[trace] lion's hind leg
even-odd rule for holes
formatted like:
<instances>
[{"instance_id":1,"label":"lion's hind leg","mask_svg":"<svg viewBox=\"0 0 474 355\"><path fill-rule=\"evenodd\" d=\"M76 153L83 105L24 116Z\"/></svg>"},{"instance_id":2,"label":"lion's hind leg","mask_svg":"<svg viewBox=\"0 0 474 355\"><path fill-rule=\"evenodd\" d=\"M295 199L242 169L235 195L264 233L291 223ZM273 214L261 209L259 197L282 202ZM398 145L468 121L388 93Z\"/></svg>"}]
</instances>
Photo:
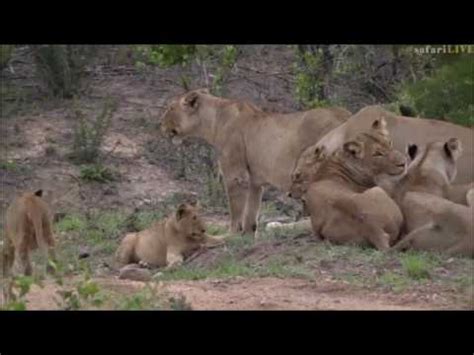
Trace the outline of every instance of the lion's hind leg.
<instances>
[{"instance_id":1,"label":"lion's hind leg","mask_svg":"<svg viewBox=\"0 0 474 355\"><path fill-rule=\"evenodd\" d=\"M136 260L135 250L138 236L137 233L128 233L124 238L118 248L115 257L118 264L122 266L132 263L138 262L140 260Z\"/></svg>"}]
</instances>

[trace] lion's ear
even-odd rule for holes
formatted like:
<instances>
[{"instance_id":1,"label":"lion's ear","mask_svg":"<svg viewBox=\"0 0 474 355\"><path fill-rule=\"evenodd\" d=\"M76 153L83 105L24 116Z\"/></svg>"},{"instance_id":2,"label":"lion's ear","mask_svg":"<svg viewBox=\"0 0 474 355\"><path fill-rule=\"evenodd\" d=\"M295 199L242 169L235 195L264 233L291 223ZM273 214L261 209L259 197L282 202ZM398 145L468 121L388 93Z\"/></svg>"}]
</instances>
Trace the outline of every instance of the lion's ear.
<instances>
[{"instance_id":1,"label":"lion's ear","mask_svg":"<svg viewBox=\"0 0 474 355\"><path fill-rule=\"evenodd\" d=\"M378 118L380 119L375 120L372 124L371 128L380 132L386 135L388 134L387 125L386 119L383 117Z\"/></svg>"},{"instance_id":2,"label":"lion's ear","mask_svg":"<svg viewBox=\"0 0 474 355\"><path fill-rule=\"evenodd\" d=\"M198 90L200 93L204 94L209 95L210 93L209 89L205 88L202 88Z\"/></svg>"},{"instance_id":3,"label":"lion's ear","mask_svg":"<svg viewBox=\"0 0 474 355\"><path fill-rule=\"evenodd\" d=\"M198 92L197 91L193 91L189 93L183 98L183 105L188 108L193 110L197 108L199 104L199 99L200 97Z\"/></svg>"},{"instance_id":4,"label":"lion's ear","mask_svg":"<svg viewBox=\"0 0 474 355\"><path fill-rule=\"evenodd\" d=\"M407 147L406 152L410 159L413 160L414 160L418 152L418 146L415 144L408 144Z\"/></svg>"},{"instance_id":5,"label":"lion's ear","mask_svg":"<svg viewBox=\"0 0 474 355\"><path fill-rule=\"evenodd\" d=\"M344 142L343 149L344 151L349 154L359 159L363 157L363 143L358 141L350 141L345 143Z\"/></svg>"},{"instance_id":6,"label":"lion's ear","mask_svg":"<svg viewBox=\"0 0 474 355\"><path fill-rule=\"evenodd\" d=\"M326 156L326 150L325 146L319 146L315 148L314 153L315 157L319 160L324 159Z\"/></svg>"},{"instance_id":7,"label":"lion's ear","mask_svg":"<svg viewBox=\"0 0 474 355\"><path fill-rule=\"evenodd\" d=\"M186 204L180 204L176 212L176 218L178 221L182 219L186 213L187 212L187 208Z\"/></svg>"},{"instance_id":8,"label":"lion's ear","mask_svg":"<svg viewBox=\"0 0 474 355\"><path fill-rule=\"evenodd\" d=\"M199 200L197 199L193 199L189 201L189 205L192 207L197 208L201 208L201 205Z\"/></svg>"},{"instance_id":9,"label":"lion's ear","mask_svg":"<svg viewBox=\"0 0 474 355\"><path fill-rule=\"evenodd\" d=\"M35 190L34 195L35 195L39 197L42 197L43 195L43 191L44 190L40 189L36 191Z\"/></svg>"},{"instance_id":10,"label":"lion's ear","mask_svg":"<svg viewBox=\"0 0 474 355\"><path fill-rule=\"evenodd\" d=\"M461 156L462 152L462 147L461 142L459 139L455 138L450 138L444 145L444 149L447 156L452 159L456 160Z\"/></svg>"}]
</instances>

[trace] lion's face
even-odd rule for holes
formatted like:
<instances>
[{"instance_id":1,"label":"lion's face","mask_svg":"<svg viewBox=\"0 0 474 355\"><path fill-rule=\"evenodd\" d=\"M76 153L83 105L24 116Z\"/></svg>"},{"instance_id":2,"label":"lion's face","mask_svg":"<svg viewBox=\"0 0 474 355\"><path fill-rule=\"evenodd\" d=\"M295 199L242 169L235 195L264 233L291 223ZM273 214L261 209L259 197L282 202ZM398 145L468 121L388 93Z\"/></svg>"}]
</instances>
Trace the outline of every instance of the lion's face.
<instances>
[{"instance_id":1,"label":"lion's face","mask_svg":"<svg viewBox=\"0 0 474 355\"><path fill-rule=\"evenodd\" d=\"M404 175L407 170L407 157L399 151L394 149L392 141L386 129L386 121L382 118L374 121L371 130L361 133L353 140L348 141L344 143L341 156L349 165L357 166L357 170L368 176L372 176L374 179L380 176L398 177Z\"/></svg>"},{"instance_id":2,"label":"lion's face","mask_svg":"<svg viewBox=\"0 0 474 355\"><path fill-rule=\"evenodd\" d=\"M370 130L359 134L354 140L347 141L340 150L336 152L338 160L347 166L352 167L353 176L356 181L358 177L354 175L359 173L359 176L369 177L375 179L380 176L388 176L392 178L399 178L405 174L407 169L407 159L404 154L394 149L387 129L385 120L383 118L375 120ZM324 146L318 146L309 148L301 155L291 176L292 185L290 186L289 196L294 198L301 199L306 192L309 186L314 180L320 168L328 157Z\"/></svg>"},{"instance_id":3,"label":"lion's face","mask_svg":"<svg viewBox=\"0 0 474 355\"><path fill-rule=\"evenodd\" d=\"M202 101L203 95L207 95L210 93L205 89L198 89L190 92L178 98L172 99L161 118L161 132L165 135L171 138L177 138L186 136L193 133L200 124L200 108L202 105Z\"/></svg>"},{"instance_id":4,"label":"lion's face","mask_svg":"<svg viewBox=\"0 0 474 355\"><path fill-rule=\"evenodd\" d=\"M298 160L294 169L291 175L291 185L288 194L289 197L297 199L301 199L306 191L309 184L314 178L319 167L326 157L325 146L320 147L310 147L303 152Z\"/></svg>"},{"instance_id":5,"label":"lion's face","mask_svg":"<svg viewBox=\"0 0 474 355\"><path fill-rule=\"evenodd\" d=\"M427 173L436 171L446 176L447 181L450 183L455 179L457 172L457 161L462 154L463 149L460 140L456 138L451 138L446 141L437 141L429 143L422 155L417 156L418 151L418 147L416 144L412 144L407 147L407 151L410 157L414 161L409 165L409 170L414 169L423 169Z\"/></svg>"},{"instance_id":6,"label":"lion's face","mask_svg":"<svg viewBox=\"0 0 474 355\"><path fill-rule=\"evenodd\" d=\"M179 206L176 212L176 217L177 227L180 233L188 239L197 240L195 241L203 240L206 232L206 227L204 222L198 214L199 210L196 203L184 203Z\"/></svg>"}]
</instances>

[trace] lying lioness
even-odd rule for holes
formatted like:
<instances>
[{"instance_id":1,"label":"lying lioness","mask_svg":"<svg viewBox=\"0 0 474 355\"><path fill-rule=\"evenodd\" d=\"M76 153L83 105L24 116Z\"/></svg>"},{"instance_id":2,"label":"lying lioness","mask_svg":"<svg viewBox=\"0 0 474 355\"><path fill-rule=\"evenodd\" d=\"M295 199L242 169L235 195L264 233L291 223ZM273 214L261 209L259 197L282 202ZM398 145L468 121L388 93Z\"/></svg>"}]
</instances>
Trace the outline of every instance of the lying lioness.
<instances>
[{"instance_id":1,"label":"lying lioness","mask_svg":"<svg viewBox=\"0 0 474 355\"><path fill-rule=\"evenodd\" d=\"M446 141L435 141L427 145L422 154L417 157L410 166L406 175L399 181L392 184L381 183L398 204L404 216L406 236L394 247L395 251L411 248L423 250L434 250L452 254L473 255L474 237L473 233L472 208L461 204L454 203L446 198L452 197L452 188L451 183L455 178L457 170L456 164L462 153L461 142L454 137ZM413 159L418 150L416 145L412 145L407 150ZM469 204L472 193L463 190L464 198L461 202L468 201L464 204Z\"/></svg>"},{"instance_id":2,"label":"lying lioness","mask_svg":"<svg viewBox=\"0 0 474 355\"><path fill-rule=\"evenodd\" d=\"M336 243L367 244L382 250L388 249L398 237L403 220L401 213L397 205L380 187L376 187L378 176L384 174L392 176L401 176L406 172L407 160L403 154L393 149L391 140L387 130L385 120L381 118L373 122L371 130L358 134L354 140L350 140L344 143L342 148L322 161L315 174L314 179L303 197L311 217L313 232L316 236Z\"/></svg>"},{"instance_id":3,"label":"lying lioness","mask_svg":"<svg viewBox=\"0 0 474 355\"><path fill-rule=\"evenodd\" d=\"M116 256L117 262L121 265L136 263L146 264L153 267L158 267L171 266L182 263L185 257L202 246L216 246L223 243L223 237L207 236L205 223L198 214L198 208L195 203L185 203L178 207L177 211L164 220L156 222L148 229L135 233L127 234L122 241L117 251Z\"/></svg>"}]
</instances>

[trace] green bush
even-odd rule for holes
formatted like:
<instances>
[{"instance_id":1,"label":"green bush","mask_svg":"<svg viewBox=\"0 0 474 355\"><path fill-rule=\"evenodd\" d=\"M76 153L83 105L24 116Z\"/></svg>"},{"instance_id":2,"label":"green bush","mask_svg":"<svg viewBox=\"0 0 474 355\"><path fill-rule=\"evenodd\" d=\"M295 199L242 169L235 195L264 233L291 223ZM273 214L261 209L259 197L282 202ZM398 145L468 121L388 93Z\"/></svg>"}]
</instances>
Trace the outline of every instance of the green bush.
<instances>
[{"instance_id":1,"label":"green bush","mask_svg":"<svg viewBox=\"0 0 474 355\"><path fill-rule=\"evenodd\" d=\"M298 52L299 65L295 66L296 73L295 82L295 95L297 100L303 108L309 109L327 106L328 104L325 99L324 101L318 96L323 84L319 77L319 72L322 67L322 58L319 52L314 53L307 51L302 52Z\"/></svg>"},{"instance_id":2,"label":"green bush","mask_svg":"<svg viewBox=\"0 0 474 355\"><path fill-rule=\"evenodd\" d=\"M114 174L107 167L97 164L92 165L87 165L82 167L80 171L80 179L87 181L93 181L101 183L104 183L115 180Z\"/></svg>"},{"instance_id":3,"label":"green bush","mask_svg":"<svg viewBox=\"0 0 474 355\"><path fill-rule=\"evenodd\" d=\"M76 125L74 131L74 137L73 150L69 158L78 163L94 163L98 161L100 157L100 145L101 147L105 135L109 127L111 119L117 107L117 102L107 98L100 113L92 120L87 120L83 112L78 109L75 110L76 120Z\"/></svg>"},{"instance_id":4,"label":"green bush","mask_svg":"<svg viewBox=\"0 0 474 355\"><path fill-rule=\"evenodd\" d=\"M412 84L407 84L400 90L399 97L403 103L413 104L420 116L429 118L440 119L445 119L455 123L470 126L474 125L473 108L474 110L473 92L474 88L473 83L474 79L473 74L473 61L472 56L467 55L459 58L451 63L447 63L443 65L431 76Z\"/></svg>"},{"instance_id":5,"label":"green bush","mask_svg":"<svg viewBox=\"0 0 474 355\"><path fill-rule=\"evenodd\" d=\"M195 53L196 49L196 45L176 45L145 45L137 47L138 57L137 66L141 67L147 64L153 65L157 65L161 67L168 67L179 64L182 65L186 65Z\"/></svg>"},{"instance_id":6,"label":"green bush","mask_svg":"<svg viewBox=\"0 0 474 355\"><path fill-rule=\"evenodd\" d=\"M13 52L14 46L12 45L0 45L0 70L1 70L6 67L8 63L11 58Z\"/></svg>"},{"instance_id":7,"label":"green bush","mask_svg":"<svg viewBox=\"0 0 474 355\"><path fill-rule=\"evenodd\" d=\"M95 46L81 45L40 45L32 47L35 60L37 72L45 87L50 94L56 97L67 98L71 98L80 92L85 67L97 52Z\"/></svg>"}]
</instances>

